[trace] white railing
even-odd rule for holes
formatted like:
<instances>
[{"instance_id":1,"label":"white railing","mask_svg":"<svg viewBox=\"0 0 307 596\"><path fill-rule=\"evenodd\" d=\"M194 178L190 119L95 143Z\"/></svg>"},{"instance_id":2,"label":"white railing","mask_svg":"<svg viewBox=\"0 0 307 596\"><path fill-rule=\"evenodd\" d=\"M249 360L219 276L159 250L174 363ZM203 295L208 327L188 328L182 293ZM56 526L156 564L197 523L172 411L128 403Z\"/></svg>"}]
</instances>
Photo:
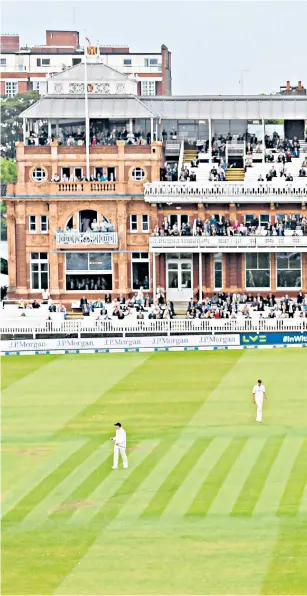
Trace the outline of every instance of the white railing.
<instances>
[{"instance_id":1,"label":"white railing","mask_svg":"<svg viewBox=\"0 0 307 596\"><path fill-rule=\"evenodd\" d=\"M118 241L117 232L96 232L92 231L88 232L80 232L76 230L72 230L70 231L60 231L56 232L56 244L59 245L91 244L98 245L117 245Z\"/></svg>"},{"instance_id":2,"label":"white railing","mask_svg":"<svg viewBox=\"0 0 307 596\"><path fill-rule=\"evenodd\" d=\"M291 249L307 251L307 236L156 236L150 238L150 250L161 249L179 249L181 248L215 250L221 251L230 249L241 250L248 249L282 250Z\"/></svg>"},{"instance_id":3,"label":"white railing","mask_svg":"<svg viewBox=\"0 0 307 596\"><path fill-rule=\"evenodd\" d=\"M237 200L240 196L240 200L253 198L262 200L266 196L278 200L295 198L297 200L307 198L307 183L298 181L290 183L280 183L277 179L277 182L264 183L258 182L251 184L247 184L244 182L209 182L205 183L191 182L153 182L144 184L144 193L145 201L152 202L174 202L178 201L191 202L220 198L232 200Z\"/></svg>"},{"instance_id":4,"label":"white railing","mask_svg":"<svg viewBox=\"0 0 307 596\"><path fill-rule=\"evenodd\" d=\"M161 334L169 335L173 334L198 333L206 333L213 334L217 333L272 332L307 332L307 318L263 319L258 318L250 319L239 317L235 319L223 319L219 320L197 319L152 320L108 321L100 321L93 318L80 320L69 320L61 322L45 321L35 325L25 321L7 321L1 325L0 332L4 340L6 336L30 336L35 338L39 335L75 335L79 337L87 335L93 336L101 334L124 337L128 334L131 335L146 334L150 335Z\"/></svg>"}]
</instances>

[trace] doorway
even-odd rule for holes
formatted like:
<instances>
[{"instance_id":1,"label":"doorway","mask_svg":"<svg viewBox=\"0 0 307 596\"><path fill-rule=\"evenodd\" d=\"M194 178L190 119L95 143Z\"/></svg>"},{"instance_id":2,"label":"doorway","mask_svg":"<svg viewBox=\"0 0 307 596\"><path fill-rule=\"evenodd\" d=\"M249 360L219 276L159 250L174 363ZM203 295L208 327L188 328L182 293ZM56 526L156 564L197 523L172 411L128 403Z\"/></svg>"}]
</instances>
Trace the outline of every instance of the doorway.
<instances>
[{"instance_id":1,"label":"doorway","mask_svg":"<svg viewBox=\"0 0 307 596\"><path fill-rule=\"evenodd\" d=\"M167 299L171 301L189 301L193 295L193 263L192 259L184 259L182 260L171 260L167 261Z\"/></svg>"}]
</instances>

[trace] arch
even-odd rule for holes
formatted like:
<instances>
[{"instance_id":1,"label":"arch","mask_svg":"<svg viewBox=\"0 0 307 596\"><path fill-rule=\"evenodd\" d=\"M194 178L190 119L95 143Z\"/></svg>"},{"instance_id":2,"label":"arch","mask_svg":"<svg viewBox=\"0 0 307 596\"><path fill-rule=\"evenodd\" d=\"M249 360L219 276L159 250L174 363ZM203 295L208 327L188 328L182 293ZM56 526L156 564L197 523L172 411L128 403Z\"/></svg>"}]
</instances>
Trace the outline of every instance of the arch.
<instances>
[{"instance_id":1,"label":"arch","mask_svg":"<svg viewBox=\"0 0 307 596\"><path fill-rule=\"evenodd\" d=\"M104 215L97 209L85 208L77 211L70 212L68 215L66 214L64 222L63 229L73 229L73 219L77 214L78 220L78 229L81 233L87 231L88 226L90 228L95 219L99 226L104 228L104 231L114 231L115 227L113 223Z\"/></svg>"}]
</instances>

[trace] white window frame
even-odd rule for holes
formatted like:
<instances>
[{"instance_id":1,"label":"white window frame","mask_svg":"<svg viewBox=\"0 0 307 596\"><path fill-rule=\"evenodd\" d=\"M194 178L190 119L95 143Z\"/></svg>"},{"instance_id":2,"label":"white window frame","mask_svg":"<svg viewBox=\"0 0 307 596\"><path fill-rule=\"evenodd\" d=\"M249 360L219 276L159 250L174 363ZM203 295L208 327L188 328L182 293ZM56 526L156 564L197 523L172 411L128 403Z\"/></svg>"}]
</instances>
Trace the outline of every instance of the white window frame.
<instances>
[{"instance_id":1,"label":"white window frame","mask_svg":"<svg viewBox=\"0 0 307 596\"><path fill-rule=\"evenodd\" d=\"M0 61L0 65L5 67L7 65L7 61L6 58L1 58Z\"/></svg>"},{"instance_id":2,"label":"white window frame","mask_svg":"<svg viewBox=\"0 0 307 596\"><path fill-rule=\"evenodd\" d=\"M47 174L45 169L41 167L37 167L32 171L32 175L31 175L33 180L38 183L41 183L47 180ZM44 173L44 177L40 179L35 177L35 172L37 172L39 170Z\"/></svg>"},{"instance_id":3,"label":"white window frame","mask_svg":"<svg viewBox=\"0 0 307 596\"><path fill-rule=\"evenodd\" d=\"M130 59L123 59L123 66L126 67L132 66L132 60Z\"/></svg>"},{"instance_id":4,"label":"white window frame","mask_svg":"<svg viewBox=\"0 0 307 596\"><path fill-rule=\"evenodd\" d=\"M41 259L40 255L44 253L43 252L39 252L37 251L39 255L39 259L33 259L32 256L36 251L34 251L30 253L30 283L31 291L36 292L41 292L45 289L49 289L50 276L49 275L49 265L48 252L47 255L47 259ZM33 273L38 273L39 279L39 288L33 288L33 281L32 277ZM47 278L48 282L47 284L47 288L43 287L42 288L41 277L42 273L47 273ZM32 271L32 265L34 264L38 264L38 272L36 272ZM47 272L41 270L41 265L47 263Z\"/></svg>"},{"instance_id":5,"label":"white window frame","mask_svg":"<svg viewBox=\"0 0 307 596\"><path fill-rule=\"evenodd\" d=\"M138 214L130 214L130 232L135 233L139 232L138 231ZM133 229L133 226L136 225L136 229ZM133 221L133 218L136 218L136 221Z\"/></svg>"},{"instance_id":6,"label":"white window frame","mask_svg":"<svg viewBox=\"0 0 307 596\"><path fill-rule=\"evenodd\" d=\"M223 290L224 279L223 270L223 253L215 253L213 256L213 276L214 286L214 290ZM215 283L215 267L216 263L221 263L221 287L217 287Z\"/></svg>"},{"instance_id":7,"label":"white window frame","mask_svg":"<svg viewBox=\"0 0 307 596\"><path fill-rule=\"evenodd\" d=\"M298 291L301 289L302 281L302 260L303 262L302 255L303 253L298 252L296 253L300 255L300 280L301 282L300 286L289 287L283 286L278 286L278 271L283 271L280 269L278 270L277 262L278 254L287 254L289 255L294 253L288 253L285 251L280 252L282 253L275 253L276 255L276 289L279 291L284 291L286 294L288 290L291 291ZM292 270L288 267L287 269L284 269L284 271L290 270L291 271Z\"/></svg>"},{"instance_id":8,"label":"white window frame","mask_svg":"<svg viewBox=\"0 0 307 596\"><path fill-rule=\"evenodd\" d=\"M149 65L152 66L158 66L158 59L156 58L151 58L149 61Z\"/></svg>"},{"instance_id":9,"label":"white window frame","mask_svg":"<svg viewBox=\"0 0 307 596\"><path fill-rule=\"evenodd\" d=\"M37 224L36 215L34 214L32 214L28 216L29 218L29 233L32 234L36 234L37 230Z\"/></svg>"},{"instance_id":10,"label":"white window frame","mask_svg":"<svg viewBox=\"0 0 307 596\"><path fill-rule=\"evenodd\" d=\"M171 226L171 217L172 217L176 216L177 220L177 223L176 221L179 230L181 230L183 222L182 220L182 216L187 217L187 224L190 224L190 218L189 214L185 213L181 213L176 212L178 213L170 213L167 218L169 226Z\"/></svg>"},{"instance_id":11,"label":"white window frame","mask_svg":"<svg viewBox=\"0 0 307 596\"><path fill-rule=\"evenodd\" d=\"M258 215L257 216L259 221L259 225L260 227L264 227L267 229L271 224L271 216L272 215L263 213ZM249 225L249 222L247 222L247 217L253 217L253 215L247 214L245 214L244 217L244 221L245 225ZM269 220L267 221L262 221L262 217L264 216L269 216Z\"/></svg>"},{"instance_id":12,"label":"white window frame","mask_svg":"<svg viewBox=\"0 0 307 596\"><path fill-rule=\"evenodd\" d=\"M155 96L156 94L156 81L146 80L142 81L141 82L141 95L144 96Z\"/></svg>"},{"instance_id":13,"label":"white window frame","mask_svg":"<svg viewBox=\"0 0 307 596\"><path fill-rule=\"evenodd\" d=\"M40 82L42 81L32 81L32 87L33 91L38 91L36 92L40 93Z\"/></svg>"},{"instance_id":14,"label":"white window frame","mask_svg":"<svg viewBox=\"0 0 307 596\"><path fill-rule=\"evenodd\" d=\"M48 234L49 230L49 220L48 215L44 214L43 214L41 215L40 216L40 230L41 234ZM45 220L43 219L44 217L45 219Z\"/></svg>"},{"instance_id":15,"label":"white window frame","mask_svg":"<svg viewBox=\"0 0 307 596\"><path fill-rule=\"evenodd\" d=\"M138 291L138 288L134 288L133 283L133 263L137 263L144 262L148 263L148 274L149 288L144 290L145 292L149 292L151 288L150 264L149 254L145 251L133 251L131 254L131 287L133 291ZM133 257L133 254L138 254L139 256L140 257ZM141 256L143 254L147 254L146 258Z\"/></svg>"},{"instance_id":16,"label":"white window frame","mask_svg":"<svg viewBox=\"0 0 307 596\"><path fill-rule=\"evenodd\" d=\"M141 215L142 231L144 233L149 233L149 227L150 229L149 221L150 223L149 215L147 214L143 214Z\"/></svg>"},{"instance_id":17,"label":"white window frame","mask_svg":"<svg viewBox=\"0 0 307 596\"><path fill-rule=\"evenodd\" d=\"M41 67L42 61L42 59L41 58L37 58L36 61L36 65L37 67Z\"/></svg>"},{"instance_id":18,"label":"white window frame","mask_svg":"<svg viewBox=\"0 0 307 596\"><path fill-rule=\"evenodd\" d=\"M15 97L18 93L18 81L5 81L5 95L8 97Z\"/></svg>"},{"instance_id":19,"label":"white window frame","mask_svg":"<svg viewBox=\"0 0 307 596\"><path fill-rule=\"evenodd\" d=\"M244 256L244 274L245 290L254 291L266 291L271 290L272 286L272 257L271 253L267 253L269 254L269 262L270 282L270 286L268 287L263 287L251 286L253 287L247 286L247 277L246 275L247 271L246 264L247 262L246 257L246 253ZM257 271L264 271L267 269L257 269ZM257 254L257 260L258 258L258 254L263 254L261 253L255 253L253 254Z\"/></svg>"},{"instance_id":20,"label":"white window frame","mask_svg":"<svg viewBox=\"0 0 307 596\"><path fill-rule=\"evenodd\" d=\"M134 181L139 182L143 181L144 180L146 176L146 172L144 168L139 166L138 167L134 167L131 171L131 176ZM139 172L138 174L135 172ZM133 174L136 173L135 175Z\"/></svg>"}]
</instances>

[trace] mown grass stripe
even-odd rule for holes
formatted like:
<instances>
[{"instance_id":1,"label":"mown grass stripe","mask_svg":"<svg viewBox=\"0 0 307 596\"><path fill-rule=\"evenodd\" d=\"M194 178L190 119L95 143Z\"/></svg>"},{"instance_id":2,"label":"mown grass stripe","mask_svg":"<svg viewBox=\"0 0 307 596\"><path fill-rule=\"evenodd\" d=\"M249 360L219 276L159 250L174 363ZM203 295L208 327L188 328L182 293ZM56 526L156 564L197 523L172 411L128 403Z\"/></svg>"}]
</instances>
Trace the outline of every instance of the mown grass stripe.
<instances>
[{"instance_id":1,"label":"mown grass stripe","mask_svg":"<svg viewBox=\"0 0 307 596\"><path fill-rule=\"evenodd\" d=\"M301 515L306 516L307 514L307 481L306 483L303 492L300 504L298 513Z\"/></svg>"},{"instance_id":2,"label":"mown grass stripe","mask_svg":"<svg viewBox=\"0 0 307 596\"><path fill-rule=\"evenodd\" d=\"M174 468L182 458L182 457L195 441L195 438L184 438L180 437L173 445L146 477L144 481L140 485L126 505L120 511L116 519L115 524L122 524L128 521L131 523L139 517L146 508L153 495L159 493L161 485L167 479Z\"/></svg>"},{"instance_id":3,"label":"mown grass stripe","mask_svg":"<svg viewBox=\"0 0 307 596\"><path fill-rule=\"evenodd\" d=\"M220 488L234 463L240 454L247 440L246 438L233 439L224 452L215 466L211 471L198 492L186 515L189 516L205 516L207 513Z\"/></svg>"},{"instance_id":4,"label":"mown grass stripe","mask_svg":"<svg viewBox=\"0 0 307 596\"><path fill-rule=\"evenodd\" d=\"M68 441L54 447L54 451L37 467L34 466L31 472L27 475L22 477L5 495L2 502L2 514L3 518L7 514L9 510L14 508L25 496L37 486L57 468L73 453L84 444L85 440L80 440L76 441Z\"/></svg>"},{"instance_id":5,"label":"mown grass stripe","mask_svg":"<svg viewBox=\"0 0 307 596\"><path fill-rule=\"evenodd\" d=\"M164 511L178 489L183 483L192 468L207 448L212 439L208 438L205 439L199 438L191 445L181 458L180 460L164 481L143 512L142 517L160 516Z\"/></svg>"},{"instance_id":6,"label":"mown grass stripe","mask_svg":"<svg viewBox=\"0 0 307 596\"><path fill-rule=\"evenodd\" d=\"M264 514L269 515L276 514L280 501L284 491L295 460L303 442L303 437L296 437L286 436L284 441L273 464L260 496L253 512L253 515L259 515Z\"/></svg>"},{"instance_id":7,"label":"mown grass stripe","mask_svg":"<svg viewBox=\"0 0 307 596\"><path fill-rule=\"evenodd\" d=\"M98 523L107 521L112 521L118 514L135 492L151 471L158 463L161 459L171 448L176 438L169 440L162 440L145 459L141 462L139 466L134 469L125 482L121 485L112 498L108 499L106 503L100 508L93 520Z\"/></svg>"},{"instance_id":8,"label":"mown grass stripe","mask_svg":"<svg viewBox=\"0 0 307 596\"><path fill-rule=\"evenodd\" d=\"M250 438L246 443L221 487L216 497L209 508L208 515L229 515L244 483L263 446L265 442L265 439L255 438Z\"/></svg>"},{"instance_id":9,"label":"mown grass stripe","mask_svg":"<svg viewBox=\"0 0 307 596\"><path fill-rule=\"evenodd\" d=\"M31 526L31 530L39 524L44 522L48 518L50 513L62 507L63 502L71 493L75 487L79 485L79 483L86 479L91 472L96 469L101 460L109 459L109 465L111 465L111 446L109 440L99 447L86 459L77 467L59 484L35 507L31 511L24 519L20 525L25 529ZM70 501L70 506L74 505Z\"/></svg>"},{"instance_id":10,"label":"mown grass stripe","mask_svg":"<svg viewBox=\"0 0 307 596\"><path fill-rule=\"evenodd\" d=\"M307 438L305 438L298 453L282 497L277 512L277 516L295 516L299 511L301 501L307 481Z\"/></svg>"},{"instance_id":11,"label":"mown grass stripe","mask_svg":"<svg viewBox=\"0 0 307 596\"><path fill-rule=\"evenodd\" d=\"M129 454L129 468L125 470L121 468L115 471L111 470L111 465L109 469L111 473L106 478L102 478L99 484L94 491L88 494L88 499L89 503L87 507L79 507L67 521L68 525L88 525L99 512L104 505L118 492L123 484L127 481L129 477L143 461L147 459L151 453L159 445L159 440L146 440L138 444L135 451Z\"/></svg>"},{"instance_id":12,"label":"mown grass stripe","mask_svg":"<svg viewBox=\"0 0 307 596\"><path fill-rule=\"evenodd\" d=\"M231 439L227 437L219 437L211 440L210 439L207 447L196 462L187 476L167 506L162 517L169 520L172 516L183 516L188 510L205 479L219 460L221 456L228 447L230 443Z\"/></svg>"},{"instance_id":13,"label":"mown grass stripe","mask_svg":"<svg viewBox=\"0 0 307 596\"><path fill-rule=\"evenodd\" d=\"M62 463L29 492L25 497L18 502L16 506L7 513L3 520L6 522L11 522L20 523L30 512L39 503L59 484L77 467L95 451L97 447L97 441L88 441L73 453Z\"/></svg>"},{"instance_id":14,"label":"mown grass stripe","mask_svg":"<svg viewBox=\"0 0 307 596\"><path fill-rule=\"evenodd\" d=\"M273 464L282 444L284 437L272 437L267 440L262 449L233 507L231 515L241 517L249 517L251 516Z\"/></svg>"}]
</instances>

